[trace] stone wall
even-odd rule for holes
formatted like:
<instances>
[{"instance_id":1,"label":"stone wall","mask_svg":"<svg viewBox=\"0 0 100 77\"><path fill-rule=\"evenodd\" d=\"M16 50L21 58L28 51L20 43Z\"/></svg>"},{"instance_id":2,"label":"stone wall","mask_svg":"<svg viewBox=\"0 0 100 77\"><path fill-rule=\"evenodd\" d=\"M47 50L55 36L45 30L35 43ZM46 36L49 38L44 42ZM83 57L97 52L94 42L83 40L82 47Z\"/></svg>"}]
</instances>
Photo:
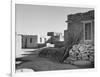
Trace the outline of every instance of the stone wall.
<instances>
[{"instance_id":1,"label":"stone wall","mask_svg":"<svg viewBox=\"0 0 100 77\"><path fill-rule=\"evenodd\" d=\"M72 64L76 61L88 61L90 63L94 63L94 44L87 44L83 43L85 44L79 44L73 45L72 49L70 49L69 53L69 57L63 62L67 63L72 63Z\"/></svg>"}]
</instances>

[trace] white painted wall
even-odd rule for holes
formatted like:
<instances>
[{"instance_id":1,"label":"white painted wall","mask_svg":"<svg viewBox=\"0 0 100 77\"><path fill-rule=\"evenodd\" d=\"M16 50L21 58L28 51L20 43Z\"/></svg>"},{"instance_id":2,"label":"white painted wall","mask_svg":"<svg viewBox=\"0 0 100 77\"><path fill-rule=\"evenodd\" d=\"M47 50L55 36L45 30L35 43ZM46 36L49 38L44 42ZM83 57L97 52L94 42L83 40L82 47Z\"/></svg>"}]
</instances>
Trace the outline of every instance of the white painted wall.
<instances>
[{"instance_id":1,"label":"white painted wall","mask_svg":"<svg viewBox=\"0 0 100 77\"><path fill-rule=\"evenodd\" d=\"M16 43L15 49L16 53L15 51L16 55L16 56L20 56L19 55L21 52L21 44L22 46L21 41L21 35L17 35L16 33L16 41L15 45Z\"/></svg>"},{"instance_id":2,"label":"white painted wall","mask_svg":"<svg viewBox=\"0 0 100 77\"><path fill-rule=\"evenodd\" d=\"M15 57L22 57L23 55L21 54L29 54L31 53L27 51L33 51L37 49L22 49L22 48L21 44L22 46L21 37L22 39L21 35L16 35L16 44L15 42L16 46L15 50L16 52L15 53Z\"/></svg>"},{"instance_id":3,"label":"white painted wall","mask_svg":"<svg viewBox=\"0 0 100 77\"><path fill-rule=\"evenodd\" d=\"M46 38L47 41L50 37L50 36L39 36L38 34L38 43L45 43L45 42L44 38ZM40 37L42 38L42 42L40 42Z\"/></svg>"}]
</instances>

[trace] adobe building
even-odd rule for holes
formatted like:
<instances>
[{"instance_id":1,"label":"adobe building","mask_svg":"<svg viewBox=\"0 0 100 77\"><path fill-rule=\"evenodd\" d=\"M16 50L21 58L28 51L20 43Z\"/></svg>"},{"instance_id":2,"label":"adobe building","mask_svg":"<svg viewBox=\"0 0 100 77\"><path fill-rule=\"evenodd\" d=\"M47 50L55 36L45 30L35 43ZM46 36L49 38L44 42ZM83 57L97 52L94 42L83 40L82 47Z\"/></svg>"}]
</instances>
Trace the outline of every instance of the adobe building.
<instances>
[{"instance_id":1,"label":"adobe building","mask_svg":"<svg viewBox=\"0 0 100 77\"><path fill-rule=\"evenodd\" d=\"M22 48L36 48L37 46L38 39L37 35L22 35Z\"/></svg>"},{"instance_id":2,"label":"adobe building","mask_svg":"<svg viewBox=\"0 0 100 77\"><path fill-rule=\"evenodd\" d=\"M63 35L64 37L63 33L57 32L48 32L47 35L53 38L55 39L53 40L60 41L64 41L64 39Z\"/></svg>"},{"instance_id":3,"label":"adobe building","mask_svg":"<svg viewBox=\"0 0 100 77\"><path fill-rule=\"evenodd\" d=\"M45 43L47 39L46 36L38 36L38 44L44 44Z\"/></svg>"},{"instance_id":4,"label":"adobe building","mask_svg":"<svg viewBox=\"0 0 100 77\"><path fill-rule=\"evenodd\" d=\"M84 42L93 42L94 44L94 10L92 10L84 13L80 13L72 14L68 15L68 20L66 21L68 24L68 29L64 31L64 40L66 44L68 40L68 39L70 35L73 35L73 37L77 37L75 36L80 37L81 37L81 41L79 41L83 43Z\"/></svg>"}]
</instances>

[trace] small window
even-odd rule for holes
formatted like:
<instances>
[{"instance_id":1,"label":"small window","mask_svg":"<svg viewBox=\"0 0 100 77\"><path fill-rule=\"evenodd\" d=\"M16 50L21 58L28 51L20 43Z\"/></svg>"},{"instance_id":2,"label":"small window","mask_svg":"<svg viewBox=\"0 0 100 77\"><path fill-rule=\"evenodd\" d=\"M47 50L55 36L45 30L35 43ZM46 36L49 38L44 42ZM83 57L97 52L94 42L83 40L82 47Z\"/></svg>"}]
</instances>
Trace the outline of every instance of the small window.
<instances>
[{"instance_id":1,"label":"small window","mask_svg":"<svg viewBox=\"0 0 100 77\"><path fill-rule=\"evenodd\" d=\"M44 38L45 43L46 42L46 38Z\"/></svg>"},{"instance_id":2,"label":"small window","mask_svg":"<svg viewBox=\"0 0 100 77\"><path fill-rule=\"evenodd\" d=\"M30 43L32 43L32 38L30 38Z\"/></svg>"},{"instance_id":3,"label":"small window","mask_svg":"<svg viewBox=\"0 0 100 77\"><path fill-rule=\"evenodd\" d=\"M92 40L92 30L91 32L92 28L92 23L90 22L86 23L85 24L85 28L84 33L85 31L85 40Z\"/></svg>"},{"instance_id":4,"label":"small window","mask_svg":"<svg viewBox=\"0 0 100 77\"><path fill-rule=\"evenodd\" d=\"M40 42L42 42L42 38L40 38Z\"/></svg>"}]
</instances>

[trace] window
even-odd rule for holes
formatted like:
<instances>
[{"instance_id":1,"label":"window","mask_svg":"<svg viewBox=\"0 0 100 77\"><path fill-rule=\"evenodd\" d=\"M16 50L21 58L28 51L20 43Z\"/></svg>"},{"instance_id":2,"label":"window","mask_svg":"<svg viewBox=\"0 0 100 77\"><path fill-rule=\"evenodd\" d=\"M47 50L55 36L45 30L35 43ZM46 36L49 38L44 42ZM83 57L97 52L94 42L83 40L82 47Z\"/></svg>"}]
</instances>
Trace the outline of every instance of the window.
<instances>
[{"instance_id":1,"label":"window","mask_svg":"<svg viewBox=\"0 0 100 77\"><path fill-rule=\"evenodd\" d=\"M84 39L87 40L92 40L92 23L90 22L85 22L84 25L84 30L85 28L84 33Z\"/></svg>"},{"instance_id":2,"label":"window","mask_svg":"<svg viewBox=\"0 0 100 77\"><path fill-rule=\"evenodd\" d=\"M32 38L30 38L30 43L32 43Z\"/></svg>"},{"instance_id":3,"label":"window","mask_svg":"<svg viewBox=\"0 0 100 77\"><path fill-rule=\"evenodd\" d=\"M42 42L42 38L40 38L40 42Z\"/></svg>"}]
</instances>

